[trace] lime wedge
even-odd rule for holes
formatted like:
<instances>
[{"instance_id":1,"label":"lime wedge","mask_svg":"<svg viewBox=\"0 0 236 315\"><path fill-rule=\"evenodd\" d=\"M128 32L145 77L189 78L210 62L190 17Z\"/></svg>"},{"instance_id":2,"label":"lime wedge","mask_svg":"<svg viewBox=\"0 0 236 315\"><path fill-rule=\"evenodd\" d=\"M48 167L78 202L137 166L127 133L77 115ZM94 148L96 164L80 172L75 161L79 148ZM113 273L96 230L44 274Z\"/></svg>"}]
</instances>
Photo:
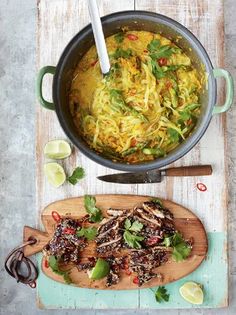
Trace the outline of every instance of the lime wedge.
<instances>
[{"instance_id":1,"label":"lime wedge","mask_svg":"<svg viewBox=\"0 0 236 315\"><path fill-rule=\"evenodd\" d=\"M63 159L71 155L71 147L69 143L64 140L53 140L46 143L46 144L44 148L44 154L47 158L54 159Z\"/></svg>"},{"instance_id":2,"label":"lime wedge","mask_svg":"<svg viewBox=\"0 0 236 315\"><path fill-rule=\"evenodd\" d=\"M94 268L91 269L93 270L88 271L89 278L94 280L98 280L103 278L109 273L110 269L108 262L103 259L99 258L98 259Z\"/></svg>"},{"instance_id":3,"label":"lime wedge","mask_svg":"<svg viewBox=\"0 0 236 315\"><path fill-rule=\"evenodd\" d=\"M197 283L193 282L187 282L182 286L180 287L179 291L181 296L187 301L193 304L201 304L203 303L204 295L201 285Z\"/></svg>"},{"instance_id":4,"label":"lime wedge","mask_svg":"<svg viewBox=\"0 0 236 315\"><path fill-rule=\"evenodd\" d=\"M60 165L57 163L48 163L44 165L44 172L46 176L49 183L55 187L59 187L60 186L65 182L66 178L66 176L64 170L61 165Z\"/></svg>"}]
</instances>

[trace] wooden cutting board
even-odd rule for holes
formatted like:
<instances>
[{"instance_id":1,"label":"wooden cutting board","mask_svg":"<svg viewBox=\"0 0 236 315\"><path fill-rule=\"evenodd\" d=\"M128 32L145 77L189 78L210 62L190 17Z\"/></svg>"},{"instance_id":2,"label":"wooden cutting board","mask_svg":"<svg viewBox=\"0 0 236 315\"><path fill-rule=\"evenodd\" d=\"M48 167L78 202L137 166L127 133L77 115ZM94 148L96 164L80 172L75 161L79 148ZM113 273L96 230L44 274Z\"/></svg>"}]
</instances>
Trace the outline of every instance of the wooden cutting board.
<instances>
[{"instance_id":1,"label":"wooden cutting board","mask_svg":"<svg viewBox=\"0 0 236 315\"><path fill-rule=\"evenodd\" d=\"M176 263L169 257L168 262L159 267L155 270L163 275L163 279L155 278L140 288L157 286L172 282L185 276L192 272L199 266L206 256L208 246L206 234L205 230L200 220L190 211L182 206L167 200L163 201L164 206L172 212L174 216L174 222L176 227L183 235L185 239L193 238L193 247L190 258L183 262ZM24 240L26 241L30 237L35 237L37 241L36 245L28 246L25 250L25 254L28 256L40 251L52 237L56 226L55 222L51 215L52 211L57 211L63 217L69 217L78 219L87 214L84 208L83 201L83 197L78 197L57 201L47 206L42 213L42 222L45 228L46 232L42 232L38 230L29 227L25 227L24 232ZM137 285L133 283L134 275L127 276L124 272L121 275L121 280L117 285L107 288L105 279L97 281L93 281L89 279L86 271L80 271L74 266L70 266L70 276L72 280L72 285L85 288L108 289L120 290L129 289L137 289ZM107 216L106 212L109 208L120 209L133 209L135 206L140 205L145 201L149 200L153 197L132 195L109 195L96 195L97 205L103 212L104 216ZM56 274L50 268L46 268L43 258L41 266L44 273L53 280L60 282L65 283L63 277ZM81 259L88 257L92 257L96 256L95 243L91 242L81 254Z\"/></svg>"}]
</instances>

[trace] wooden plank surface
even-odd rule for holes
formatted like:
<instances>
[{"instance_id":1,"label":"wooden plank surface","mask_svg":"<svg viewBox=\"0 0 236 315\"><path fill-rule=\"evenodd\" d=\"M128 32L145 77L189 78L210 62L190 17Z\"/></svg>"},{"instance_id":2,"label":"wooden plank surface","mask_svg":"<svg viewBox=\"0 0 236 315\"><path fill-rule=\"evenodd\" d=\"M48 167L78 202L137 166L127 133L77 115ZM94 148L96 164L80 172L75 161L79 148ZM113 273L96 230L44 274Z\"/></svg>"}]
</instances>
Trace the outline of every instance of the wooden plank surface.
<instances>
[{"instance_id":1,"label":"wooden plank surface","mask_svg":"<svg viewBox=\"0 0 236 315\"><path fill-rule=\"evenodd\" d=\"M46 161L42 154L45 143L55 138L66 138L58 122L55 112L44 110L37 105L36 147L37 190L36 197L39 213L48 204L56 200L82 195L86 193L92 194L101 193L121 193L159 196L163 198L172 200L194 211L203 222L208 232L214 232L227 233L227 205L225 155L226 148L225 137L225 115L214 116L206 133L199 143L184 157L173 165L213 164L213 173L212 177L196 178L169 178L158 184L132 185L120 185L101 182L97 180L95 176L116 172L99 165L88 159L76 149L70 158L61 163L70 174L74 166L81 165L86 169L86 178L74 187L67 184L57 189L50 186L45 179L43 173L43 165ZM181 0L177 1L171 0L159 0L155 1L147 0L122 0L118 1L106 0L100 0L99 4L101 15L119 11L134 9L141 10L148 10L164 14L173 18L189 28L200 40L205 47L215 67L223 67L224 30L223 25L223 0L217 0L213 2L209 0ZM38 0L38 32L37 63L38 69L46 65L56 65L62 51L70 39L85 25L89 22L86 0ZM47 80L44 85L45 96L51 97L51 81ZM209 188L204 193L197 190L195 185L199 182L203 182ZM221 84L219 87L218 101L222 102L224 94ZM227 260L226 247L222 247L224 251L221 256L227 267ZM225 305L227 300L227 288L225 288L225 299L221 305ZM136 302L141 298L137 296ZM141 305L139 301L137 307ZM226 277L225 273L222 277Z\"/></svg>"}]
</instances>

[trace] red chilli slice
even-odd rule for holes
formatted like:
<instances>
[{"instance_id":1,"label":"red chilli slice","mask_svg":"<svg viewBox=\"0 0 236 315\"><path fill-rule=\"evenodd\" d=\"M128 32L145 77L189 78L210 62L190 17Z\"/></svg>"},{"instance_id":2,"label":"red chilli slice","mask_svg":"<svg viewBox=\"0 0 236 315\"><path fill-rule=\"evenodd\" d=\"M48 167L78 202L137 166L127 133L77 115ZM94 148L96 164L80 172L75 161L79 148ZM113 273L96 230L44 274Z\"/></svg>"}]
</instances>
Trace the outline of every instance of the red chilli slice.
<instances>
[{"instance_id":1,"label":"red chilli slice","mask_svg":"<svg viewBox=\"0 0 236 315\"><path fill-rule=\"evenodd\" d=\"M94 61L90 64L91 66L92 67L93 67L97 64L98 60L98 59Z\"/></svg>"},{"instance_id":2,"label":"red chilli slice","mask_svg":"<svg viewBox=\"0 0 236 315\"><path fill-rule=\"evenodd\" d=\"M197 185L196 185L198 190L202 192L205 192L207 189L206 185L202 183L197 183Z\"/></svg>"},{"instance_id":3,"label":"red chilli slice","mask_svg":"<svg viewBox=\"0 0 236 315\"><path fill-rule=\"evenodd\" d=\"M129 34L128 33L127 38L132 41L138 40L138 36L137 36L133 34Z\"/></svg>"},{"instance_id":4,"label":"red chilli slice","mask_svg":"<svg viewBox=\"0 0 236 315\"><path fill-rule=\"evenodd\" d=\"M126 275L130 276L132 273L133 272L128 269L125 270Z\"/></svg>"},{"instance_id":5,"label":"red chilli slice","mask_svg":"<svg viewBox=\"0 0 236 315\"><path fill-rule=\"evenodd\" d=\"M137 276L133 279L133 283L135 284L139 284L139 280Z\"/></svg>"},{"instance_id":6,"label":"red chilli slice","mask_svg":"<svg viewBox=\"0 0 236 315\"><path fill-rule=\"evenodd\" d=\"M49 263L47 259L45 259L44 263L44 267L47 268L49 268Z\"/></svg>"},{"instance_id":7,"label":"red chilli slice","mask_svg":"<svg viewBox=\"0 0 236 315\"><path fill-rule=\"evenodd\" d=\"M167 59L163 57L164 58L159 58L158 61L159 66L166 66L167 64Z\"/></svg>"},{"instance_id":8,"label":"red chilli slice","mask_svg":"<svg viewBox=\"0 0 236 315\"><path fill-rule=\"evenodd\" d=\"M75 229L71 228L65 228L63 231L64 234L75 234Z\"/></svg>"},{"instance_id":9,"label":"red chilli slice","mask_svg":"<svg viewBox=\"0 0 236 315\"><path fill-rule=\"evenodd\" d=\"M58 224L61 220L61 217L58 212L54 211L53 210L51 214L53 218Z\"/></svg>"},{"instance_id":10,"label":"red chilli slice","mask_svg":"<svg viewBox=\"0 0 236 315\"><path fill-rule=\"evenodd\" d=\"M161 238L160 238L156 236L153 236L149 238L146 242L146 244L150 246L151 245L153 245L161 241Z\"/></svg>"}]
</instances>

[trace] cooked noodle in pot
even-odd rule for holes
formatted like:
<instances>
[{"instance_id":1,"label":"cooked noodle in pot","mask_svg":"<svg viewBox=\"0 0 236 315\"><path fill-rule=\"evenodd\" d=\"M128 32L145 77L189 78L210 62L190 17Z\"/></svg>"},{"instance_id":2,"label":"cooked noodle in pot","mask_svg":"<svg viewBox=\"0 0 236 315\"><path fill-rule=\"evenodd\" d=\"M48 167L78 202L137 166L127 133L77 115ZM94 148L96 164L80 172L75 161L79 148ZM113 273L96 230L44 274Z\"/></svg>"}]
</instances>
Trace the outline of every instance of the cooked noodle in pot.
<instances>
[{"instance_id":1,"label":"cooked noodle in pot","mask_svg":"<svg viewBox=\"0 0 236 315\"><path fill-rule=\"evenodd\" d=\"M106 39L111 65L110 73L104 76L101 73L97 54L95 46L91 47L78 64L74 72L69 98L70 104L70 110L79 133L92 149L110 159L127 163L137 163L156 159L166 155L188 137L196 124L201 109L200 96L205 77L197 72L187 54L170 40L158 34L142 31L125 31L111 36Z\"/></svg>"}]
</instances>

